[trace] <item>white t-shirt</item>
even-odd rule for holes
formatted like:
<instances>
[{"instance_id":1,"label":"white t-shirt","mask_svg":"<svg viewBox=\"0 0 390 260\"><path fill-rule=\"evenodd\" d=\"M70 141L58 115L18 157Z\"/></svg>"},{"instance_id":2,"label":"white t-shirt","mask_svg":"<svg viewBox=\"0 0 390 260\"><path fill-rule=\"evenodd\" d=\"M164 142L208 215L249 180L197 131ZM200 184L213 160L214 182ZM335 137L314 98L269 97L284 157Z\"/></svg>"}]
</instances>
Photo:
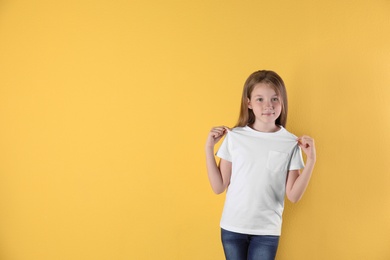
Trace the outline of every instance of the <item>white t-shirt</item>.
<instances>
[{"instance_id":1,"label":"white t-shirt","mask_svg":"<svg viewBox=\"0 0 390 260\"><path fill-rule=\"evenodd\" d=\"M216 155L221 158L226 160L232 162L232 172L229 186L227 190L225 203L220 225L223 229L239 233L258 235L273 235L280 236L281 232L282 219L282 215L284 207L285 187L288 170L296 170L304 167L301 150L297 141L297 137L290 133L283 126L279 131L270 133L256 131L247 126L245 127L237 127L228 132Z\"/></svg>"}]
</instances>

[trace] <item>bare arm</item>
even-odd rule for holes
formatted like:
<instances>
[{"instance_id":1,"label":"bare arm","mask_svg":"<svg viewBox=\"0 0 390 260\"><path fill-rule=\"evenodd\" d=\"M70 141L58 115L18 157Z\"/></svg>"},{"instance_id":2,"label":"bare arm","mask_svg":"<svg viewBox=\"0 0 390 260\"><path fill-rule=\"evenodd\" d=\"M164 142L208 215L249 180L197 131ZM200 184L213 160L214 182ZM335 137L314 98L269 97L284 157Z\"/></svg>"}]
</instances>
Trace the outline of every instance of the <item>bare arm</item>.
<instances>
[{"instance_id":1,"label":"bare arm","mask_svg":"<svg viewBox=\"0 0 390 260\"><path fill-rule=\"evenodd\" d=\"M217 194L224 192L229 184L230 180L231 172L231 162L221 159L219 165L217 165L214 154L214 147L217 142L227 133L228 129L227 127L222 126L220 127L216 127L212 128L209 134L207 139L205 148L206 156L206 164L208 175L209 180L213 191Z\"/></svg>"},{"instance_id":2,"label":"bare arm","mask_svg":"<svg viewBox=\"0 0 390 260\"><path fill-rule=\"evenodd\" d=\"M311 137L305 136L301 136L298 140L299 145L306 155L307 157L305 168L302 170L301 174L299 170L293 170L289 171L286 184L286 193L287 197L291 202L295 203L299 201L302 197L309 183L314 167L316 160L316 152L315 148L314 141Z\"/></svg>"}]
</instances>

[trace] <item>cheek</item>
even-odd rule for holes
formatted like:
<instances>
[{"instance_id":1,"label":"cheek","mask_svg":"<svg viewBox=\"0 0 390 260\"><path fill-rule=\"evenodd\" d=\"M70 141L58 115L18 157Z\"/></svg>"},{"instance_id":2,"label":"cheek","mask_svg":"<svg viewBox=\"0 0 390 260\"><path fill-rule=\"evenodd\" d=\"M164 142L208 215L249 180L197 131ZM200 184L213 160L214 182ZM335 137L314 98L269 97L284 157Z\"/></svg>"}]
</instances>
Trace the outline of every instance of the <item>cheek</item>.
<instances>
[{"instance_id":1,"label":"cheek","mask_svg":"<svg viewBox=\"0 0 390 260\"><path fill-rule=\"evenodd\" d=\"M275 109L281 110L282 108L282 104L280 103L275 103L274 106Z\"/></svg>"},{"instance_id":2,"label":"cheek","mask_svg":"<svg viewBox=\"0 0 390 260\"><path fill-rule=\"evenodd\" d=\"M275 106L275 111L276 109L279 113L280 114L282 110L282 106L283 105L279 104Z\"/></svg>"}]
</instances>

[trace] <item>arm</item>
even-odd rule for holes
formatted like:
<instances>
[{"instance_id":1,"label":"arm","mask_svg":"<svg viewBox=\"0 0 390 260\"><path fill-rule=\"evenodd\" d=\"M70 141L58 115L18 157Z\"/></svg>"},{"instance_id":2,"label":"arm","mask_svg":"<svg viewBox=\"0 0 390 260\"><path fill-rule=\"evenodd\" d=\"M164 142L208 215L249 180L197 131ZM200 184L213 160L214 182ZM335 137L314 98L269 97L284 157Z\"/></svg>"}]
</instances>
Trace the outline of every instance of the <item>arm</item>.
<instances>
[{"instance_id":1,"label":"arm","mask_svg":"<svg viewBox=\"0 0 390 260\"><path fill-rule=\"evenodd\" d=\"M301 174L299 170L293 170L289 171L286 184L286 193L287 197L291 202L295 203L299 201L303 195L307 187L311 177L314 167L316 160L316 152L315 148L314 141L311 137L305 136L301 136L303 137L298 138L298 143L301 148L307 156L306 164Z\"/></svg>"},{"instance_id":2,"label":"arm","mask_svg":"<svg viewBox=\"0 0 390 260\"><path fill-rule=\"evenodd\" d=\"M205 148L206 156L206 164L208 175L209 180L213 191L217 194L224 192L229 184L230 180L231 172L231 162L221 159L219 165L217 165L214 154L214 147L217 142L227 133L228 128L222 126L220 127L216 127L212 128L209 134L207 139Z\"/></svg>"}]
</instances>

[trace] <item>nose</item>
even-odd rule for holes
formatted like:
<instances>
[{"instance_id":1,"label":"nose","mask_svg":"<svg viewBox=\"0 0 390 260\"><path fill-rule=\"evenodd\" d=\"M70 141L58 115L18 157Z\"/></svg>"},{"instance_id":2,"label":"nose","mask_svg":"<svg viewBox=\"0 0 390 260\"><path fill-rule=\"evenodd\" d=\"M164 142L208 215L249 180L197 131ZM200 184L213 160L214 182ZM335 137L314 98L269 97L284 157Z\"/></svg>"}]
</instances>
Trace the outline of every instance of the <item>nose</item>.
<instances>
[{"instance_id":1,"label":"nose","mask_svg":"<svg viewBox=\"0 0 390 260\"><path fill-rule=\"evenodd\" d=\"M273 108L272 102L270 101L266 101L264 104L265 108Z\"/></svg>"}]
</instances>

